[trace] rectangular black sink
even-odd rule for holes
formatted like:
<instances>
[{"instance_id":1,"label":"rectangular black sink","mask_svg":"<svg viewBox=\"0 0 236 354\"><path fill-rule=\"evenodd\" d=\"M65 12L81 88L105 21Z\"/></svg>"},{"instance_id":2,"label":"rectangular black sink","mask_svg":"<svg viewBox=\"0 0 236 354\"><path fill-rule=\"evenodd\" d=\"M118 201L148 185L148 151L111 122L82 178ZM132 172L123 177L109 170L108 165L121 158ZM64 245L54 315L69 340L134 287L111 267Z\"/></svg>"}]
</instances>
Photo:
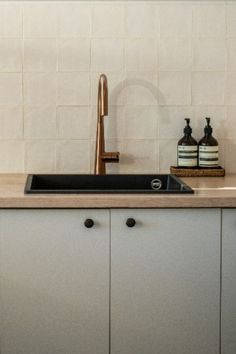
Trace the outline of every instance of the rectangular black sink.
<instances>
[{"instance_id":1,"label":"rectangular black sink","mask_svg":"<svg viewBox=\"0 0 236 354\"><path fill-rule=\"evenodd\" d=\"M87 193L150 193L154 194L165 193L175 193L179 194L186 193L193 193L193 190L177 177L174 175L166 174L146 175L142 174L136 175L121 174L117 175L85 175L81 174L73 175L34 174L32 175L28 175L25 187L25 193L39 194L40 193L64 194L68 193L72 194Z\"/></svg>"}]
</instances>

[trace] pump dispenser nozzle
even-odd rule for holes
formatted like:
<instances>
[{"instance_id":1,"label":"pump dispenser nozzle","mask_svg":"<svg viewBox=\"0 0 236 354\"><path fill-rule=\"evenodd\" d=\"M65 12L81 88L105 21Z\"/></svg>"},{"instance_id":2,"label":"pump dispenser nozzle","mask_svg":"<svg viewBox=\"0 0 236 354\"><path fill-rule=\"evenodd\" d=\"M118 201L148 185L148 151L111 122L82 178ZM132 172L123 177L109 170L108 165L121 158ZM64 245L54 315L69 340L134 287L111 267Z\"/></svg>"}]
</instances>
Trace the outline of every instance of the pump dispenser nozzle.
<instances>
[{"instance_id":1,"label":"pump dispenser nozzle","mask_svg":"<svg viewBox=\"0 0 236 354\"><path fill-rule=\"evenodd\" d=\"M185 128L184 129L184 133L185 135L189 135L190 136L192 132L192 129L189 124L190 124L190 118L185 118L186 124Z\"/></svg>"},{"instance_id":2,"label":"pump dispenser nozzle","mask_svg":"<svg viewBox=\"0 0 236 354\"><path fill-rule=\"evenodd\" d=\"M205 135L211 135L213 130L210 124L210 118L208 117L204 118L206 119L207 124L204 129Z\"/></svg>"}]
</instances>

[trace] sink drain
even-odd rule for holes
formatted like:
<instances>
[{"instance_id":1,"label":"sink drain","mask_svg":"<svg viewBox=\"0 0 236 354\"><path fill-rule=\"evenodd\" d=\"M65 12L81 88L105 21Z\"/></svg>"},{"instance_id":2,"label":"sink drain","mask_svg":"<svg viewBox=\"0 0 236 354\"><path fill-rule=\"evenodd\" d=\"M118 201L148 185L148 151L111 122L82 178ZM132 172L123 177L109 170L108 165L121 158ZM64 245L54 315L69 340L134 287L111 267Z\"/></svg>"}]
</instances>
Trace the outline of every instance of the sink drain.
<instances>
[{"instance_id":1,"label":"sink drain","mask_svg":"<svg viewBox=\"0 0 236 354\"><path fill-rule=\"evenodd\" d=\"M151 182L151 188L154 190L159 190L162 186L162 181L158 179L153 179Z\"/></svg>"}]
</instances>

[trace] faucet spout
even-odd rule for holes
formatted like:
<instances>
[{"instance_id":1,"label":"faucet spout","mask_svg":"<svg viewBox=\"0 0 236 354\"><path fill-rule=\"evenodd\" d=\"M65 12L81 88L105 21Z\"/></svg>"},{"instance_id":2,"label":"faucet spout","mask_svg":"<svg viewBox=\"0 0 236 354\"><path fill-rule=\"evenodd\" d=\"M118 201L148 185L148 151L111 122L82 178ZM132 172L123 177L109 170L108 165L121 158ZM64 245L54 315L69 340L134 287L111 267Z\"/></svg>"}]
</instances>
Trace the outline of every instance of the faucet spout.
<instances>
[{"instance_id":1,"label":"faucet spout","mask_svg":"<svg viewBox=\"0 0 236 354\"><path fill-rule=\"evenodd\" d=\"M96 144L95 155L94 174L98 175L102 175L106 174L106 163L119 162L119 152L106 152L105 149L104 125L104 116L108 115L108 91L107 78L105 74L101 74L99 79L98 86L98 91L97 114L97 123Z\"/></svg>"}]
</instances>

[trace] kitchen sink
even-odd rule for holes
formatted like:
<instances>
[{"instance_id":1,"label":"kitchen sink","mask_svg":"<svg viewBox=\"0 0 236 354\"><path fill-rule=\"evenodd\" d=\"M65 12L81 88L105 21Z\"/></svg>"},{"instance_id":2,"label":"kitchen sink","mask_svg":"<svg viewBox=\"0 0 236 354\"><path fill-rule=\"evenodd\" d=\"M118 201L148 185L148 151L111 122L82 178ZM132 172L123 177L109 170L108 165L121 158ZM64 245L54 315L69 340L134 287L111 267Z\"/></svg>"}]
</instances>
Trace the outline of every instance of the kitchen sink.
<instances>
[{"instance_id":1,"label":"kitchen sink","mask_svg":"<svg viewBox=\"0 0 236 354\"><path fill-rule=\"evenodd\" d=\"M28 175L25 187L25 194L40 194L44 193L49 194L57 194L55 193L63 194L70 193L68 194L93 193L149 193L156 194L163 193L167 194L172 193L180 194L185 193L193 193L193 190L180 179L174 175L168 174L150 174L146 175L142 174L119 174L99 175L77 174L31 174L33 175Z\"/></svg>"}]
</instances>

